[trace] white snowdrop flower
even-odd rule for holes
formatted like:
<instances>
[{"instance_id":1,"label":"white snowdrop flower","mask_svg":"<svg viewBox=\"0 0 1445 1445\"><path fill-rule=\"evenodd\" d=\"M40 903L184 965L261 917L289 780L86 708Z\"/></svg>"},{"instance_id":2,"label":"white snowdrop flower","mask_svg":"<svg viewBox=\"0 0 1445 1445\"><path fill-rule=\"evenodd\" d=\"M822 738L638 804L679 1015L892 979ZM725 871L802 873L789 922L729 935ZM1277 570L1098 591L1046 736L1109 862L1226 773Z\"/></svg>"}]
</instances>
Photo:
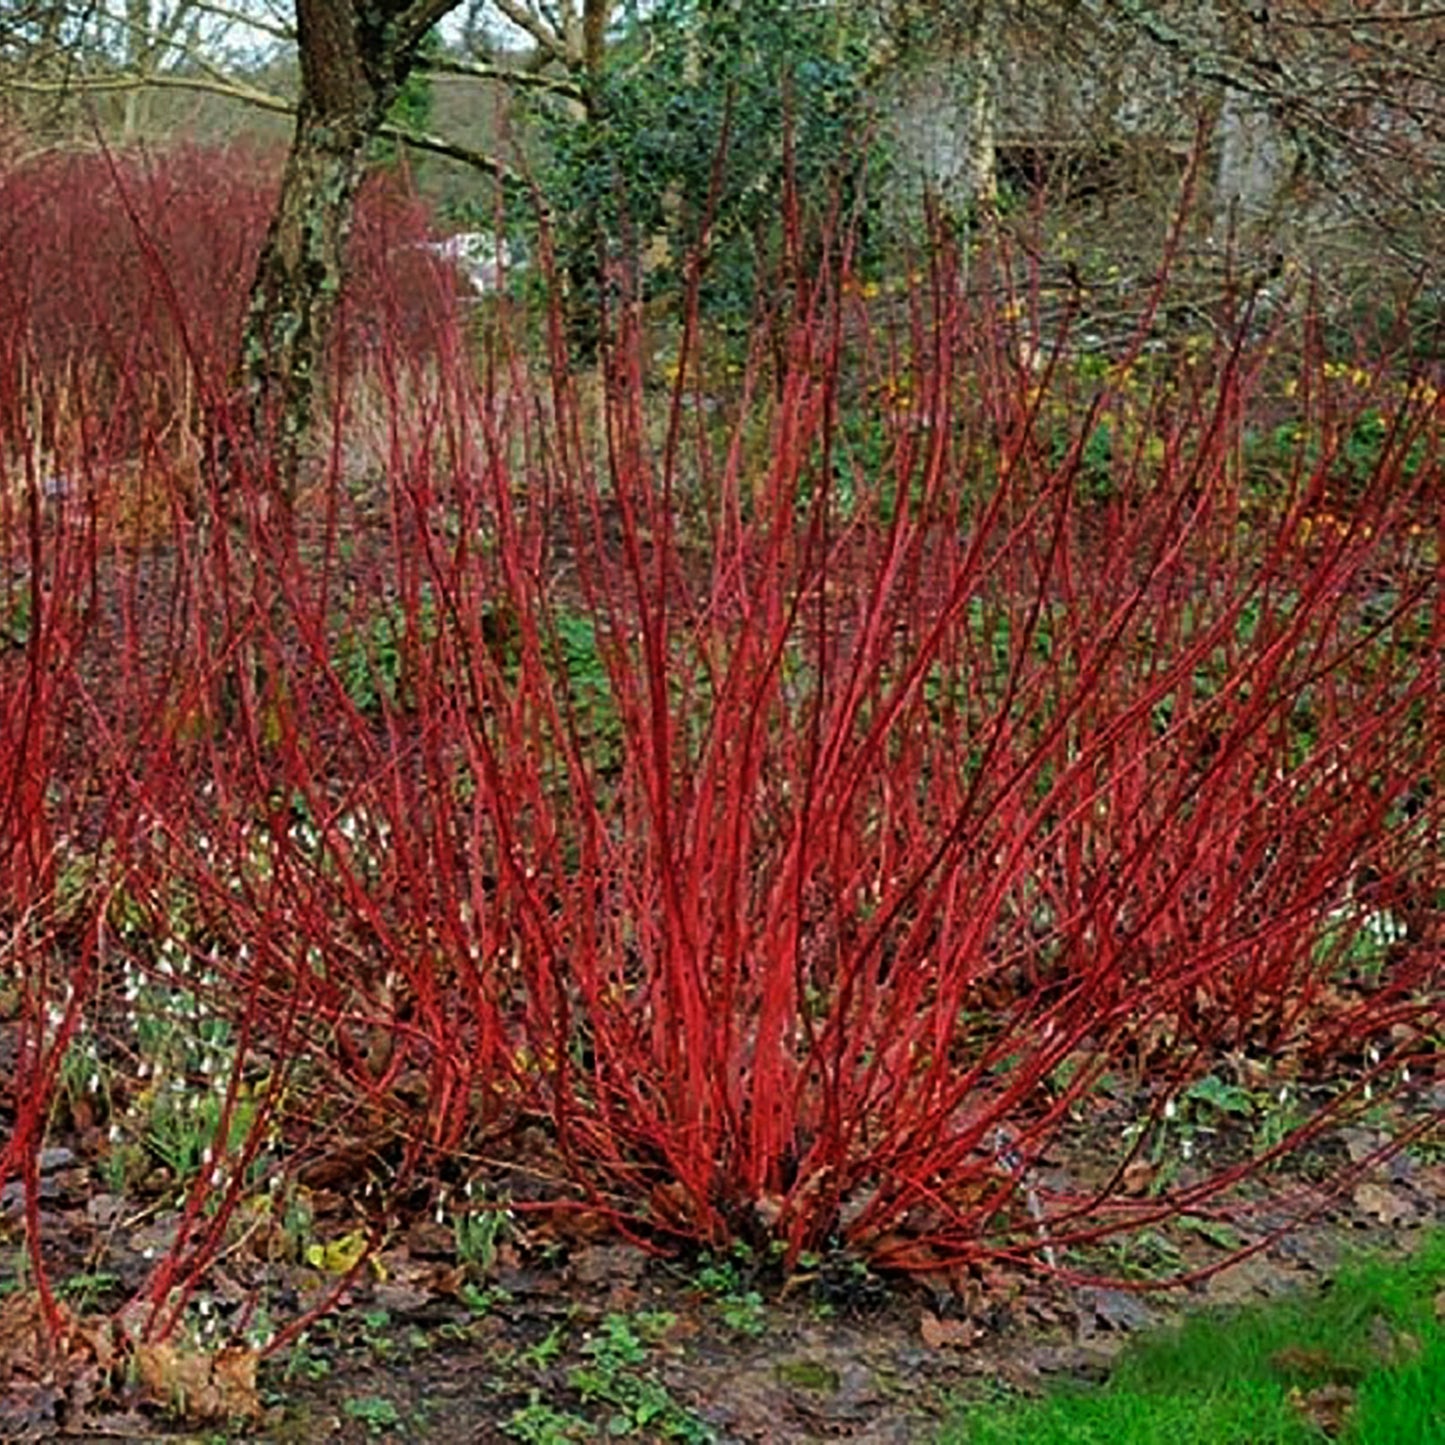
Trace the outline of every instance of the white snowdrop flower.
<instances>
[{"instance_id":1,"label":"white snowdrop flower","mask_svg":"<svg viewBox=\"0 0 1445 1445\"><path fill-rule=\"evenodd\" d=\"M87 1091L93 1095L97 1095L100 1091L101 1081L98 1072L92 1072L87 1081Z\"/></svg>"},{"instance_id":2,"label":"white snowdrop flower","mask_svg":"<svg viewBox=\"0 0 1445 1445\"><path fill-rule=\"evenodd\" d=\"M1187 1161L1192 1158L1193 1148L1193 1143L1192 1139L1186 1138L1181 1141L1181 1157Z\"/></svg>"},{"instance_id":3,"label":"white snowdrop flower","mask_svg":"<svg viewBox=\"0 0 1445 1445\"><path fill-rule=\"evenodd\" d=\"M1373 1096L1372 1084L1366 1082L1363 1088L1363 1097L1367 1102L1371 1100Z\"/></svg>"},{"instance_id":4,"label":"white snowdrop flower","mask_svg":"<svg viewBox=\"0 0 1445 1445\"><path fill-rule=\"evenodd\" d=\"M212 1188L218 1188L222 1186L225 1180L225 1173L222 1168L218 1167L211 1171L209 1183Z\"/></svg>"},{"instance_id":5,"label":"white snowdrop flower","mask_svg":"<svg viewBox=\"0 0 1445 1445\"><path fill-rule=\"evenodd\" d=\"M1290 1091L1288 1085L1282 1085L1278 1092L1277 1100L1280 1104L1284 1104L1288 1102Z\"/></svg>"},{"instance_id":6,"label":"white snowdrop flower","mask_svg":"<svg viewBox=\"0 0 1445 1445\"><path fill-rule=\"evenodd\" d=\"M1171 1120L1176 1117L1177 1109L1175 1101L1171 1098L1165 1102L1164 1109L1164 1116L1166 1120Z\"/></svg>"},{"instance_id":7,"label":"white snowdrop flower","mask_svg":"<svg viewBox=\"0 0 1445 1445\"><path fill-rule=\"evenodd\" d=\"M1401 1072L1401 1082L1407 1084L1411 1081L1411 1075L1408 1066L1403 1066Z\"/></svg>"},{"instance_id":8,"label":"white snowdrop flower","mask_svg":"<svg viewBox=\"0 0 1445 1445\"><path fill-rule=\"evenodd\" d=\"M1367 915L1363 921L1362 930L1374 945L1382 947L1404 942L1408 935L1408 926L1386 910L1380 910Z\"/></svg>"},{"instance_id":9,"label":"white snowdrop flower","mask_svg":"<svg viewBox=\"0 0 1445 1445\"><path fill-rule=\"evenodd\" d=\"M122 1130L118 1123L113 1122L109 1128L108 1133L109 1142L113 1144L118 1143L122 1137Z\"/></svg>"},{"instance_id":10,"label":"white snowdrop flower","mask_svg":"<svg viewBox=\"0 0 1445 1445\"><path fill-rule=\"evenodd\" d=\"M208 1299L203 1297L197 1301L197 1308L202 1317L208 1316L212 1313L213 1307L212 1302Z\"/></svg>"},{"instance_id":11,"label":"white snowdrop flower","mask_svg":"<svg viewBox=\"0 0 1445 1445\"><path fill-rule=\"evenodd\" d=\"M1380 1054L1378 1048L1372 1045L1367 1050L1367 1059L1372 1066L1377 1065L1380 1061Z\"/></svg>"},{"instance_id":12,"label":"white snowdrop flower","mask_svg":"<svg viewBox=\"0 0 1445 1445\"><path fill-rule=\"evenodd\" d=\"M436 1224L442 1226L445 1222L445 1210L441 1201L439 1200L436 1207L434 1215Z\"/></svg>"},{"instance_id":13,"label":"white snowdrop flower","mask_svg":"<svg viewBox=\"0 0 1445 1445\"><path fill-rule=\"evenodd\" d=\"M203 855L208 855L211 851L211 840L207 834L201 833L197 839L197 847L199 852Z\"/></svg>"},{"instance_id":14,"label":"white snowdrop flower","mask_svg":"<svg viewBox=\"0 0 1445 1445\"><path fill-rule=\"evenodd\" d=\"M211 1164L213 1157L213 1149L208 1145L203 1148L201 1156L201 1162L203 1166L207 1166Z\"/></svg>"}]
</instances>

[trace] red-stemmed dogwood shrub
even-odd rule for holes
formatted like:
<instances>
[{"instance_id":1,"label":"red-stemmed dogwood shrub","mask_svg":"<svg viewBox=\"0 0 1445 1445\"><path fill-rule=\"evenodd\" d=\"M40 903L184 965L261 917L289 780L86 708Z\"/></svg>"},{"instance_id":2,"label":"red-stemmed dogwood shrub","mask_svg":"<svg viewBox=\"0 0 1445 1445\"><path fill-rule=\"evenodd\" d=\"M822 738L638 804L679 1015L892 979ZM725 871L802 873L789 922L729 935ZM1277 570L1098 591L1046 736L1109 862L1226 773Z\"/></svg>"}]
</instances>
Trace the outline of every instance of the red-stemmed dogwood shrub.
<instances>
[{"instance_id":1,"label":"red-stemmed dogwood shrub","mask_svg":"<svg viewBox=\"0 0 1445 1445\"><path fill-rule=\"evenodd\" d=\"M648 1241L846 1249L886 1267L934 1269L991 1253L1040 1257L1207 1202L1381 1093L1430 1076L1440 1040L1442 715L1440 377L1328 353L1310 324L1259 326L1245 307L1197 344L1153 350L1167 275L1121 346L1084 364L1070 329L1019 347L1027 269L984 247L966 270L944 240L906 284L873 296L826 235L766 310L726 388L692 304L677 323L672 381L650 374L636 307L615 318L598 389L573 380L558 319L544 345L501 298L478 319L387 289L387 246L374 247L375 306L350 298L314 472L287 508L251 448L184 472L151 412L103 427L78 388L41 448L26 429L50 353L5 374L4 606L11 635L0 666L4 807L0 860L17 1057L2 1175L21 1178L38 1280L47 1263L38 1160L47 1135L68 1121L132 1187L165 1188L174 1204L172 1242L140 1294L150 1334L171 1331L207 1267L256 1218L251 1201L287 1180L372 1191L374 1242L401 1203L481 1179L524 1207L599 1214ZM116 407L146 394L145 349L184 334L177 375L215 376L226 342L151 248L166 297L148 308L84 292ZM1136 1183L1192 1086L1227 1071L1296 1100L1286 1126ZM15 282L6 301L39 335L54 298ZM168 1090L187 1101L189 1127L163 1109Z\"/></svg>"}]
</instances>

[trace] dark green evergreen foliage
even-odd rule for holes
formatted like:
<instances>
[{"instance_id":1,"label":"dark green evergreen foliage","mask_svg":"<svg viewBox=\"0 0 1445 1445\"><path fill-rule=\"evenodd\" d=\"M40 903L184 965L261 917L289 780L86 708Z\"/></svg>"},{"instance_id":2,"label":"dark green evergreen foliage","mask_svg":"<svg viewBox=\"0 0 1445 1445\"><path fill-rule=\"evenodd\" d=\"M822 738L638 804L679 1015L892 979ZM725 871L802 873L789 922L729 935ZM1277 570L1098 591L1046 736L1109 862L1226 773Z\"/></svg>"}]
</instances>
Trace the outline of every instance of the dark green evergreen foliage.
<instances>
[{"instance_id":1,"label":"dark green evergreen foliage","mask_svg":"<svg viewBox=\"0 0 1445 1445\"><path fill-rule=\"evenodd\" d=\"M554 208L559 253L574 281L587 269L574 264L599 232L605 237L603 265L591 267L594 277L631 295L664 296L683 285L682 263L707 235L702 300L706 312L750 314L760 272L778 255L789 189L816 217L855 193L865 157L857 138L868 133L867 96L868 34L859 22L832 8L820 10L666 0L615 45L589 99L588 125L548 102L538 102L548 162L544 185ZM653 259L644 277L640 260L650 247Z\"/></svg>"}]
</instances>

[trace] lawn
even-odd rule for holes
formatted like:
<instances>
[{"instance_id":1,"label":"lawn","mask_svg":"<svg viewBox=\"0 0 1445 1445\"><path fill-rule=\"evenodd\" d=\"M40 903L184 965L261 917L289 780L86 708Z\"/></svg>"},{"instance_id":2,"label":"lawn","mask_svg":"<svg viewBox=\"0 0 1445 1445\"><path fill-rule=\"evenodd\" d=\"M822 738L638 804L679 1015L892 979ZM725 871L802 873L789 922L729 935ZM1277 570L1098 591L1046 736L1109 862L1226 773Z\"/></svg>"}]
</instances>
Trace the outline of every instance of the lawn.
<instances>
[{"instance_id":1,"label":"lawn","mask_svg":"<svg viewBox=\"0 0 1445 1445\"><path fill-rule=\"evenodd\" d=\"M1057 1392L1038 1402L973 1406L961 1414L940 1436L940 1445L994 1445L1027 1440L1032 1445L1296 1445L1328 1438L1365 1445L1445 1441L1445 1235L1436 1230L1404 1258L1356 1260L1318 1291L1266 1307L1195 1314L1167 1333L1142 1337L1125 1349L1105 1385Z\"/></svg>"}]
</instances>

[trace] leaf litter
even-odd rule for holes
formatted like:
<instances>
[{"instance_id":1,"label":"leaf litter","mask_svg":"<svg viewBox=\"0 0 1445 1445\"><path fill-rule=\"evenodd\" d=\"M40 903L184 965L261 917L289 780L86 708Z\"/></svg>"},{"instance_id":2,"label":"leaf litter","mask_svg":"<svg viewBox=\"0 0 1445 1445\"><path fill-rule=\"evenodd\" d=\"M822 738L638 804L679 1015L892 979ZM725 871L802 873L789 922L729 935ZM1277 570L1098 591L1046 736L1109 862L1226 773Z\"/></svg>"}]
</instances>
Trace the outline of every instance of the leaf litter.
<instances>
[{"instance_id":1,"label":"leaf litter","mask_svg":"<svg viewBox=\"0 0 1445 1445\"><path fill-rule=\"evenodd\" d=\"M150 1260L175 1237L177 1218L163 1210L98 1206L84 1166L66 1152L51 1157L44 1200L67 1252L46 1259L76 1304L57 1301L61 1332L52 1342L37 1293L20 1287L0 1299L0 1439L23 1441L86 1437L162 1438L202 1427L250 1440L353 1439L371 1400L369 1438L425 1442L587 1438L583 1431L627 1428L638 1439L693 1438L720 1442L925 1440L951 1400L988 1387L1035 1393L1058 1377L1101 1379L1125 1341L1193 1304L1251 1304L1318 1282L1352 1249L1402 1242L1440 1213L1445 1170L1407 1155L1372 1165L1363 1140L1350 1149L1366 1170L1341 1197L1299 1174L1252 1181L1232 1208L1181 1219L1150 1233L1153 1269L1201 1276L1189 1291L1165 1291L1121 1252L1099 1259L1098 1274L1124 1273L1116 1283L1082 1282L999 1263L979 1263L883 1282L852 1261L817 1267L780 1282L754 1263L738 1268L727 1291L701 1287L698 1264L666 1259L568 1216L528 1215L480 1261L459 1257L457 1232L425 1216L394 1232L363 1266L355 1216L344 1192L315 1191L309 1239L284 1249L262 1228L207 1276L193 1303L219 1324L213 1336L146 1341L141 1312L122 1301L146 1280ZM287 1351L242 1340L242 1321L307 1307L340 1281L340 1309L321 1318ZM1298 1367L1293 1406L1326 1431L1348 1410L1355 1382ZM11 1194L0 1217L0 1271L25 1277L18 1196ZM1272 1235L1279 1236L1226 1269L1216 1263ZM1409 1340L1380 1341L1380 1358L1400 1357ZM551 1418L554 1435L525 1433ZM1084 1161L1052 1160L1055 1175Z\"/></svg>"}]
</instances>

